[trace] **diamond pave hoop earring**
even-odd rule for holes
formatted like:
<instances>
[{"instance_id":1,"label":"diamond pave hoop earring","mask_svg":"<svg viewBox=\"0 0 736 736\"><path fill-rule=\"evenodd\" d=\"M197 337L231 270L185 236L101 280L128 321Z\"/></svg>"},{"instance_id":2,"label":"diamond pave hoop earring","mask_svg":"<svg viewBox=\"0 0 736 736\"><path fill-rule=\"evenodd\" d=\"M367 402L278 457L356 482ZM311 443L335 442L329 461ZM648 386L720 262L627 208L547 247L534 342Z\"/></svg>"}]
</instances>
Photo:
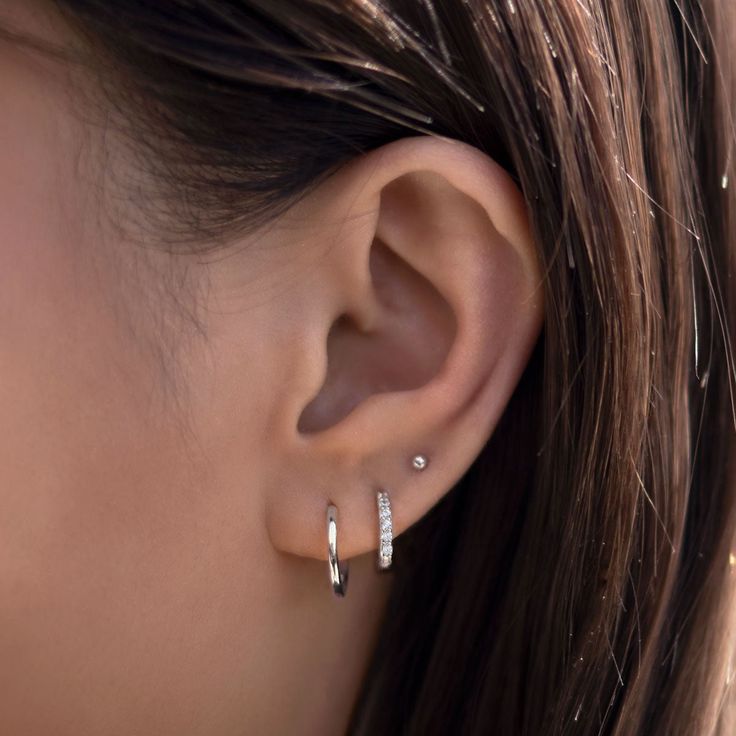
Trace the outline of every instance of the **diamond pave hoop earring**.
<instances>
[{"instance_id":1,"label":"diamond pave hoop earring","mask_svg":"<svg viewBox=\"0 0 736 736\"><path fill-rule=\"evenodd\" d=\"M333 504L328 504L326 513L328 546L328 558L330 578L334 594L339 597L344 597L346 592L348 577L348 568L347 564L341 565L338 558L337 539L337 507Z\"/></svg>"},{"instance_id":2,"label":"diamond pave hoop earring","mask_svg":"<svg viewBox=\"0 0 736 736\"><path fill-rule=\"evenodd\" d=\"M393 546L392 519L392 515L391 504L388 492L384 491L377 491L376 495L379 521L379 537L378 560L378 569L383 570L388 569L392 563Z\"/></svg>"}]
</instances>

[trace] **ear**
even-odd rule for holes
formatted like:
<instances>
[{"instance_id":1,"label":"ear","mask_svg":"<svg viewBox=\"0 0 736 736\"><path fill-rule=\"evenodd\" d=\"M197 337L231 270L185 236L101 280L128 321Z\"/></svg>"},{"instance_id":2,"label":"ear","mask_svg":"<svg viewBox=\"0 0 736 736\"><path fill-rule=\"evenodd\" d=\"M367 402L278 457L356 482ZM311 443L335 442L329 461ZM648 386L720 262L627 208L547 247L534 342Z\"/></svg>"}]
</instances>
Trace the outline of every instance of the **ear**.
<instances>
[{"instance_id":1,"label":"ear","mask_svg":"<svg viewBox=\"0 0 736 736\"><path fill-rule=\"evenodd\" d=\"M326 557L325 511L329 501L337 505L339 516L339 551L342 559L375 550L379 539L375 491L386 488L392 499L394 537L416 522L459 480L487 442L518 381L540 332L543 316L541 278L522 197L508 174L478 149L450 139L426 136L397 140L352 160L322 183L284 217L285 232L299 232L303 247L315 249L312 274L297 287L300 317L292 326L289 377L269 439L277 458L266 488L266 523L273 544L281 551L321 559ZM421 474L412 468L411 459L420 452L430 460Z\"/></svg>"}]
</instances>

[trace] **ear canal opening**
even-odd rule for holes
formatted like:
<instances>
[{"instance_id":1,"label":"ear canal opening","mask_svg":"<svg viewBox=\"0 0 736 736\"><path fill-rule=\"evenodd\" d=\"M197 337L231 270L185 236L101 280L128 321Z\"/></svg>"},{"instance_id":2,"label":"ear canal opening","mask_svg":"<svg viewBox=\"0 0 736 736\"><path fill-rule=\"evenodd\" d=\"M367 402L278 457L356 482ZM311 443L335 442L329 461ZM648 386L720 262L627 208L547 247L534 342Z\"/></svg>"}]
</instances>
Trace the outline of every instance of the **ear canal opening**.
<instances>
[{"instance_id":1,"label":"ear canal opening","mask_svg":"<svg viewBox=\"0 0 736 736\"><path fill-rule=\"evenodd\" d=\"M379 393L413 390L423 386L439 373L449 353L457 331L455 315L449 304L432 283L376 237L371 249L370 265L375 294L381 306L381 316L371 331L362 330L349 314L343 314L332 324L327 337L327 367L325 379L318 393L306 406L299 417L297 428L300 433L307 434L324 430L344 419L366 398Z\"/></svg>"}]
</instances>

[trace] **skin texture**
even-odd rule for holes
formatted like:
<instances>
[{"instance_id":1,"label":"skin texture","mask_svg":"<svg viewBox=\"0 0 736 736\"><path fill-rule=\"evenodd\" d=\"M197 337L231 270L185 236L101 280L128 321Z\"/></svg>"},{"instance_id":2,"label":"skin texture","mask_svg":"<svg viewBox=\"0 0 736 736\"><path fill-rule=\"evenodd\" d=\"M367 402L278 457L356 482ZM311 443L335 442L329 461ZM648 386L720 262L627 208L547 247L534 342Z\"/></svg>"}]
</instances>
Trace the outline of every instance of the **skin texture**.
<instances>
[{"instance_id":1,"label":"skin texture","mask_svg":"<svg viewBox=\"0 0 736 736\"><path fill-rule=\"evenodd\" d=\"M28 50L0 42L0 487L0 731L15 734L342 734L377 630L392 577L374 570L377 543L376 488L390 489L397 535L424 515L468 468L492 432L528 359L543 320L540 279L521 196L505 172L478 150L446 139L406 138L356 158L268 227L211 256L171 255L156 246L156 233L138 227L134 196L123 187L129 162L114 133L86 123L67 69ZM338 505L338 550L351 567L347 598L334 598L327 578L325 509L329 499ZM69 31L34 4L2 1L0 21L58 40ZM421 475L411 471L410 459L419 451L430 456L430 466Z\"/></svg>"}]
</instances>

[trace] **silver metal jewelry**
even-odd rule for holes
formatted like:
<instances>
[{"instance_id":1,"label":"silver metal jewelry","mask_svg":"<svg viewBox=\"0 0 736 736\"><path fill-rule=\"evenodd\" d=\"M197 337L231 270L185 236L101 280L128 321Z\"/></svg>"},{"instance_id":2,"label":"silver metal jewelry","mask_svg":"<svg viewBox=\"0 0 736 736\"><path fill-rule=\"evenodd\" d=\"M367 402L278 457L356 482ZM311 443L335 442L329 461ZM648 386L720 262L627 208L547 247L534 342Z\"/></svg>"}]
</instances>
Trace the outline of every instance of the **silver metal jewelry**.
<instances>
[{"instance_id":1,"label":"silver metal jewelry","mask_svg":"<svg viewBox=\"0 0 736 736\"><path fill-rule=\"evenodd\" d=\"M383 570L389 568L392 563L393 546L392 517L391 502L387 491L377 491L376 495L379 521L379 534L378 565L379 569Z\"/></svg>"},{"instance_id":2,"label":"silver metal jewelry","mask_svg":"<svg viewBox=\"0 0 736 736\"><path fill-rule=\"evenodd\" d=\"M328 558L330 578L334 594L340 597L345 596L348 579L348 564L341 565L338 558L337 539L337 507L333 504L328 504L326 513L328 546Z\"/></svg>"},{"instance_id":3,"label":"silver metal jewelry","mask_svg":"<svg viewBox=\"0 0 736 736\"><path fill-rule=\"evenodd\" d=\"M419 454L414 456L412 460L412 466L415 470L420 471L424 470L428 464L428 459L424 454Z\"/></svg>"}]
</instances>

